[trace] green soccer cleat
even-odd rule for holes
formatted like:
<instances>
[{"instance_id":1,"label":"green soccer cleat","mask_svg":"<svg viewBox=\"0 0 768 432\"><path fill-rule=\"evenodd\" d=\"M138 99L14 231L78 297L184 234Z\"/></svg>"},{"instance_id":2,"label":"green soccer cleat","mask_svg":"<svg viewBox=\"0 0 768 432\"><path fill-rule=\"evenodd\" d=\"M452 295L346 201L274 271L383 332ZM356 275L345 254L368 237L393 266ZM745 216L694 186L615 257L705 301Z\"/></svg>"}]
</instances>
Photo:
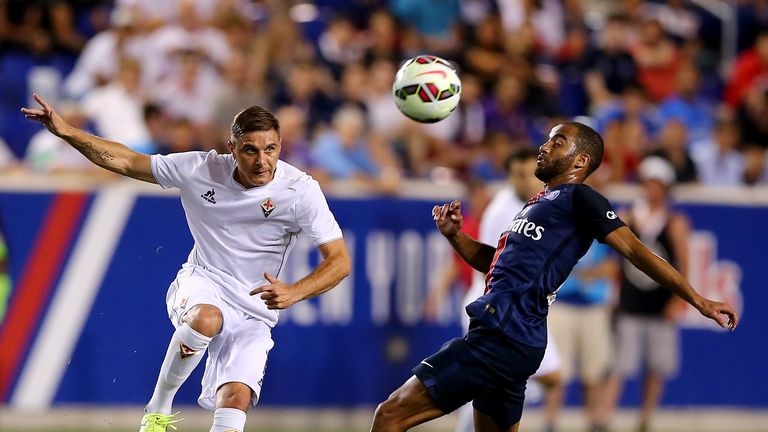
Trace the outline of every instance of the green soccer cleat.
<instances>
[{"instance_id":1,"label":"green soccer cleat","mask_svg":"<svg viewBox=\"0 0 768 432\"><path fill-rule=\"evenodd\" d=\"M177 413L168 415L159 413L148 413L143 416L139 432L166 432L170 429L177 430L178 428L173 424L183 420L181 419L175 419Z\"/></svg>"}]
</instances>

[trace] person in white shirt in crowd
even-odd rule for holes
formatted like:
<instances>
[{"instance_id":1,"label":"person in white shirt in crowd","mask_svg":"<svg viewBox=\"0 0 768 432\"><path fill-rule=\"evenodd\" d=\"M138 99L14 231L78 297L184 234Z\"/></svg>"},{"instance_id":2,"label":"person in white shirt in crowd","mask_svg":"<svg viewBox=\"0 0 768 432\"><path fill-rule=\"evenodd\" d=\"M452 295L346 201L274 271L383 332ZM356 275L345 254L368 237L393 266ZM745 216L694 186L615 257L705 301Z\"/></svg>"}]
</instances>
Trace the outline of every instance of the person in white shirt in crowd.
<instances>
[{"instance_id":1,"label":"person in white shirt in crowd","mask_svg":"<svg viewBox=\"0 0 768 432\"><path fill-rule=\"evenodd\" d=\"M84 114L94 123L96 132L108 139L122 142L131 149L139 152L148 153L155 150L152 146L152 140L144 118L144 109L145 101L140 83L141 69L140 65L134 60L125 57L120 59L118 72L114 81L107 85L93 89L85 95L81 103Z\"/></svg>"},{"instance_id":2,"label":"person in white shirt in crowd","mask_svg":"<svg viewBox=\"0 0 768 432\"><path fill-rule=\"evenodd\" d=\"M185 118L189 120L200 130L204 130L213 122L215 115L215 101L220 82L218 75L205 74L203 66L205 59L201 52L194 50L180 51L175 54L178 59L178 70L156 85L153 94L153 101L162 107L166 114L173 118ZM202 101L209 101L212 103L200 102Z\"/></svg>"},{"instance_id":3,"label":"person in white shirt in crowd","mask_svg":"<svg viewBox=\"0 0 768 432\"><path fill-rule=\"evenodd\" d=\"M42 98L34 95L41 108L22 108L26 118L40 122L52 133L62 138L98 166L128 177L179 189L190 230L195 242L189 257L168 290L167 309L175 330L167 350L152 397L145 409L140 432L165 432L180 420L172 412L173 397L198 364L207 350L208 356L199 405L214 411L212 432L243 432L248 409L259 399L268 353L273 346L271 330L277 323L278 311L330 290L350 273L350 258L339 227L317 182L312 177L279 159L281 142L279 122L271 113L257 106L248 107L235 116L228 145L231 155L197 151L151 156L135 152L122 144L89 134L68 124ZM324 258L310 274L290 285L279 280L284 261L300 234L308 236Z\"/></svg>"},{"instance_id":4,"label":"person in white shirt in crowd","mask_svg":"<svg viewBox=\"0 0 768 432\"><path fill-rule=\"evenodd\" d=\"M713 186L735 186L744 184L744 173L745 167L744 156L739 150L741 134L738 125L734 120L723 120L719 121L710 139L699 145L693 146L692 157L696 165L699 179L704 185Z\"/></svg>"},{"instance_id":5,"label":"person in white shirt in crowd","mask_svg":"<svg viewBox=\"0 0 768 432\"><path fill-rule=\"evenodd\" d=\"M79 99L95 88L113 81L118 73L120 57L132 58L142 65L142 73L141 82L143 86L148 86L156 79L158 74L156 56L153 52L151 45L147 43L148 35L142 31L138 16L128 8L117 8L110 15L111 28L99 33L88 41L73 70L66 78L63 84L63 93L70 98Z\"/></svg>"}]
</instances>

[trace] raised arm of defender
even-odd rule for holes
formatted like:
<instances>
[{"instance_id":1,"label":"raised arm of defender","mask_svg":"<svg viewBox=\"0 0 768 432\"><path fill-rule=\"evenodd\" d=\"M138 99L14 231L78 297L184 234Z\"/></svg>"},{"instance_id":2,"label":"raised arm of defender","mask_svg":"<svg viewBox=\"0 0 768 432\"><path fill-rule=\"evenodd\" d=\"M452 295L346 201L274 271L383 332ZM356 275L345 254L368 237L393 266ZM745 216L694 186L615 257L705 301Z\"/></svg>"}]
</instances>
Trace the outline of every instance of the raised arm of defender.
<instances>
[{"instance_id":1,"label":"raised arm of defender","mask_svg":"<svg viewBox=\"0 0 768 432\"><path fill-rule=\"evenodd\" d=\"M461 214L461 202L457 200L440 206L435 206L432 211L433 218L439 230L448 240L451 245L461 257L465 261L477 270L483 273L487 273L490 269L495 252L494 248L478 241L460 231L463 224L463 218Z\"/></svg>"},{"instance_id":2,"label":"raised arm of defender","mask_svg":"<svg viewBox=\"0 0 768 432\"><path fill-rule=\"evenodd\" d=\"M66 123L52 107L44 100L35 93L34 98L42 108L22 108L21 112L25 114L26 118L40 122L52 133L66 141L96 165L119 174L152 183L157 183L152 173L149 155L138 153L121 144L98 137L76 128Z\"/></svg>"},{"instance_id":3,"label":"raised arm of defender","mask_svg":"<svg viewBox=\"0 0 768 432\"><path fill-rule=\"evenodd\" d=\"M628 260L636 267L664 287L668 289L693 306L703 315L717 322L722 327L733 331L738 323L737 313L727 304L706 299L697 293L683 276L668 263L648 249L634 234L628 227L624 226L613 231L605 237L605 242Z\"/></svg>"}]
</instances>

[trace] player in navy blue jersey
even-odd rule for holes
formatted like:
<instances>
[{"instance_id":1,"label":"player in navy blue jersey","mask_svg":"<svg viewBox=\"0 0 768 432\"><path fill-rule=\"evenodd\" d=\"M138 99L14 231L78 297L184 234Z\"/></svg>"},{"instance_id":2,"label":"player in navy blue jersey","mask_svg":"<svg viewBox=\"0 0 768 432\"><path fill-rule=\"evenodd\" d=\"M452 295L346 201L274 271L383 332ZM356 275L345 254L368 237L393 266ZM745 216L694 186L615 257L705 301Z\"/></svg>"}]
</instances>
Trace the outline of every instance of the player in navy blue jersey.
<instances>
[{"instance_id":1,"label":"player in navy blue jersey","mask_svg":"<svg viewBox=\"0 0 768 432\"><path fill-rule=\"evenodd\" d=\"M603 140L596 131L581 123L569 122L557 125L551 131L547 142L539 148L536 176L547 185L543 191L531 199L510 223L494 249L462 233L461 203L457 201L433 208L433 214L437 227L463 259L479 271L487 274L485 294L465 308L470 317L470 330L465 337L452 340L413 369L414 375L377 407L372 426L372 432L402 431L448 413L469 401L473 401L476 432L517 431L521 417L526 381L539 367L546 345L546 319L549 306L555 299L557 290L594 240L608 244L639 269L725 328L734 329L739 319L731 306L701 297L672 266L651 252L616 215L606 198L582 183L599 166L603 156Z\"/></svg>"}]
</instances>

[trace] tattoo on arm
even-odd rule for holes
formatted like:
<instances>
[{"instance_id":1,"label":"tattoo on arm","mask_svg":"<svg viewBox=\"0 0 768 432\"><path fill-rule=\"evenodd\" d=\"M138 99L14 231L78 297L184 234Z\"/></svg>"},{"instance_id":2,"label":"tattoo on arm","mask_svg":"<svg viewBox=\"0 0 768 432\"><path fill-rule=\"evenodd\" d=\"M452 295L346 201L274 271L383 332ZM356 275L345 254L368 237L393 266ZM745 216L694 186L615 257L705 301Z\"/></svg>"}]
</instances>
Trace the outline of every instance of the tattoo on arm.
<instances>
[{"instance_id":1,"label":"tattoo on arm","mask_svg":"<svg viewBox=\"0 0 768 432\"><path fill-rule=\"evenodd\" d=\"M106 150L100 150L95 148L91 142L87 142L82 146L82 151L85 156L92 160L99 159L103 161L112 161L116 157Z\"/></svg>"}]
</instances>

